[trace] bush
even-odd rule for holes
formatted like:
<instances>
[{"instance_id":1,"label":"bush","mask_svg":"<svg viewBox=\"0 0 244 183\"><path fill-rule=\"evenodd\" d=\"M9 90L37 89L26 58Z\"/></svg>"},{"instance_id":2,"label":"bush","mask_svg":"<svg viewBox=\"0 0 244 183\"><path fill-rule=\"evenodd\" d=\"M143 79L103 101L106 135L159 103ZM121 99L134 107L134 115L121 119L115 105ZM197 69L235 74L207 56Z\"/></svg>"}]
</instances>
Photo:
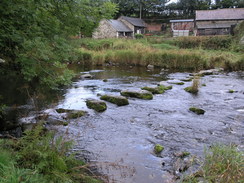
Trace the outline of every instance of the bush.
<instances>
[{"instance_id":1,"label":"bush","mask_svg":"<svg viewBox=\"0 0 244 183\"><path fill-rule=\"evenodd\" d=\"M143 35L141 34L135 34L135 38L138 39L142 39L143 37Z\"/></svg>"},{"instance_id":2,"label":"bush","mask_svg":"<svg viewBox=\"0 0 244 183\"><path fill-rule=\"evenodd\" d=\"M180 37L176 39L176 45L180 47L180 48L187 49L197 48L208 49L218 50L221 49L228 49L231 47L232 43L232 37L230 36L200 36L196 37Z\"/></svg>"},{"instance_id":3,"label":"bush","mask_svg":"<svg viewBox=\"0 0 244 183\"><path fill-rule=\"evenodd\" d=\"M87 174L85 169L82 169L84 163L74 158L74 155L70 154L69 151L72 145L72 142L66 140L61 137L55 137L53 132L48 132L42 127L42 123L34 128L36 129L30 131L26 131L25 136L17 140L0 141L0 182L6 183L23 182L31 183L34 182L51 182L55 183L78 182L85 182L89 179L91 181L98 182L94 179Z\"/></svg>"}]
</instances>

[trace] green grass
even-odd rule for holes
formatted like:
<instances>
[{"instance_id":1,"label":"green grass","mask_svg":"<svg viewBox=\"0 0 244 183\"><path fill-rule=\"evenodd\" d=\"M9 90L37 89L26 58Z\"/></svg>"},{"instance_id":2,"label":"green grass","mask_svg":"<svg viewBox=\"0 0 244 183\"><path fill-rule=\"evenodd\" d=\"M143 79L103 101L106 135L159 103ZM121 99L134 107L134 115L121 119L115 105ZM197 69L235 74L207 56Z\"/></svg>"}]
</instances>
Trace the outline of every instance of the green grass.
<instances>
[{"instance_id":1,"label":"green grass","mask_svg":"<svg viewBox=\"0 0 244 183\"><path fill-rule=\"evenodd\" d=\"M205 180L205 182L214 183L216 182L221 183L243 183L244 181L244 155L243 151L239 151L236 146L232 145L222 145L218 144L213 146L205 151L205 159L200 170L194 174L189 176L186 176L182 182L185 183L197 183L199 182L199 178L201 178Z\"/></svg>"},{"instance_id":2,"label":"green grass","mask_svg":"<svg viewBox=\"0 0 244 183\"><path fill-rule=\"evenodd\" d=\"M40 124L33 130L27 131L25 136L17 140L0 140L0 183L17 183L21 182L32 183L40 183L38 182L47 183L51 182L54 183L75 183L81 182L85 183L96 182L100 182L87 174L87 169L83 167L87 166L81 161L75 159L74 155L69 153L72 143L68 141L61 137L55 137L55 134L51 132L46 132Z\"/></svg>"},{"instance_id":3,"label":"green grass","mask_svg":"<svg viewBox=\"0 0 244 183\"><path fill-rule=\"evenodd\" d=\"M88 39L83 39L79 40L80 44L78 44L80 48L77 49L78 54L80 54L80 59L76 59L86 65L103 65L112 62L121 65L128 65L146 66L150 63L156 67L161 67L170 69L187 70L191 70L195 71L203 69L207 69L217 67L222 67L228 70L244 70L244 54L240 52L237 52L225 50L224 51L218 50L205 50L198 47L195 49L181 49L175 45L175 38L170 39L160 38L154 38L157 39L161 39L158 42L147 39L139 39L135 40L127 39L106 39L102 40Z\"/></svg>"}]
</instances>

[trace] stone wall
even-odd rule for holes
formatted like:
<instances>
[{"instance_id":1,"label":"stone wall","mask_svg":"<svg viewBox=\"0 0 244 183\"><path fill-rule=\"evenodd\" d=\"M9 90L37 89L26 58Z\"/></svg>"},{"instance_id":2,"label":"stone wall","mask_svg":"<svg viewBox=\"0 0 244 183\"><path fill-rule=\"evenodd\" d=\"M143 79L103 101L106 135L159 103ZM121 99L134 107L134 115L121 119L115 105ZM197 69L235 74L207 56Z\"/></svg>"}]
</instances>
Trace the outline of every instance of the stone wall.
<instances>
[{"instance_id":1,"label":"stone wall","mask_svg":"<svg viewBox=\"0 0 244 183\"><path fill-rule=\"evenodd\" d=\"M111 38L117 38L117 31L106 21L108 20L104 20L100 21L99 25L95 31L93 33L92 37L96 39Z\"/></svg>"}]
</instances>

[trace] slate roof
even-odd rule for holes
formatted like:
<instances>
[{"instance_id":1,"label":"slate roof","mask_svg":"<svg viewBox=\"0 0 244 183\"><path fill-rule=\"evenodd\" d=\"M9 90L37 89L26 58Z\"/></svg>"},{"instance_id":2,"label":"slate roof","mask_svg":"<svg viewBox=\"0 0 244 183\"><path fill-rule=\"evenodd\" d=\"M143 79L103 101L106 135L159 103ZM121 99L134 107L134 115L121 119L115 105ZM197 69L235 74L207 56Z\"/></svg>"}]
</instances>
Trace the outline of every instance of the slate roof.
<instances>
[{"instance_id":1,"label":"slate roof","mask_svg":"<svg viewBox=\"0 0 244 183\"><path fill-rule=\"evenodd\" d=\"M197 10L196 13L196 21L203 20L244 20L244 8L228 8L230 9L226 9L208 10Z\"/></svg>"},{"instance_id":2,"label":"slate roof","mask_svg":"<svg viewBox=\"0 0 244 183\"><path fill-rule=\"evenodd\" d=\"M123 16L120 17L120 18L125 20L132 24L133 25L139 27L146 27L145 24L145 23L142 19L138 18L134 18Z\"/></svg>"},{"instance_id":3,"label":"slate roof","mask_svg":"<svg viewBox=\"0 0 244 183\"><path fill-rule=\"evenodd\" d=\"M121 32L133 32L133 31L120 21L118 20L108 20L108 21L116 31Z\"/></svg>"},{"instance_id":4,"label":"slate roof","mask_svg":"<svg viewBox=\"0 0 244 183\"><path fill-rule=\"evenodd\" d=\"M178 20L170 20L170 23L183 22L194 22L194 19L182 19Z\"/></svg>"}]
</instances>

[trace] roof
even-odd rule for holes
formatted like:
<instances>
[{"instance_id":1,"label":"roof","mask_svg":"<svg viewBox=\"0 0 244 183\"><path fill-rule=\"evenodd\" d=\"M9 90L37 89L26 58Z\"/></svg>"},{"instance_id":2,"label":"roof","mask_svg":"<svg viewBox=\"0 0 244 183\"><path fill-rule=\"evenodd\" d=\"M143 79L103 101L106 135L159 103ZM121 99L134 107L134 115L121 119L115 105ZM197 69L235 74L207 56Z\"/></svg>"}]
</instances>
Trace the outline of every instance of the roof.
<instances>
[{"instance_id":1,"label":"roof","mask_svg":"<svg viewBox=\"0 0 244 183\"><path fill-rule=\"evenodd\" d=\"M132 24L133 25L139 27L146 27L145 24L145 23L142 19L138 18L134 18L123 16L120 17L120 18L125 20Z\"/></svg>"},{"instance_id":2,"label":"roof","mask_svg":"<svg viewBox=\"0 0 244 183\"><path fill-rule=\"evenodd\" d=\"M230 9L226 9L208 10L197 10L196 13L196 21L203 20L244 20L244 8L228 8Z\"/></svg>"},{"instance_id":3,"label":"roof","mask_svg":"<svg viewBox=\"0 0 244 183\"><path fill-rule=\"evenodd\" d=\"M130 29L124 24L120 21L118 20L108 20L108 24L109 22L115 30L119 32L134 32Z\"/></svg>"},{"instance_id":4,"label":"roof","mask_svg":"<svg viewBox=\"0 0 244 183\"><path fill-rule=\"evenodd\" d=\"M170 20L171 23L182 22L194 22L194 19L183 19L179 20Z\"/></svg>"}]
</instances>

